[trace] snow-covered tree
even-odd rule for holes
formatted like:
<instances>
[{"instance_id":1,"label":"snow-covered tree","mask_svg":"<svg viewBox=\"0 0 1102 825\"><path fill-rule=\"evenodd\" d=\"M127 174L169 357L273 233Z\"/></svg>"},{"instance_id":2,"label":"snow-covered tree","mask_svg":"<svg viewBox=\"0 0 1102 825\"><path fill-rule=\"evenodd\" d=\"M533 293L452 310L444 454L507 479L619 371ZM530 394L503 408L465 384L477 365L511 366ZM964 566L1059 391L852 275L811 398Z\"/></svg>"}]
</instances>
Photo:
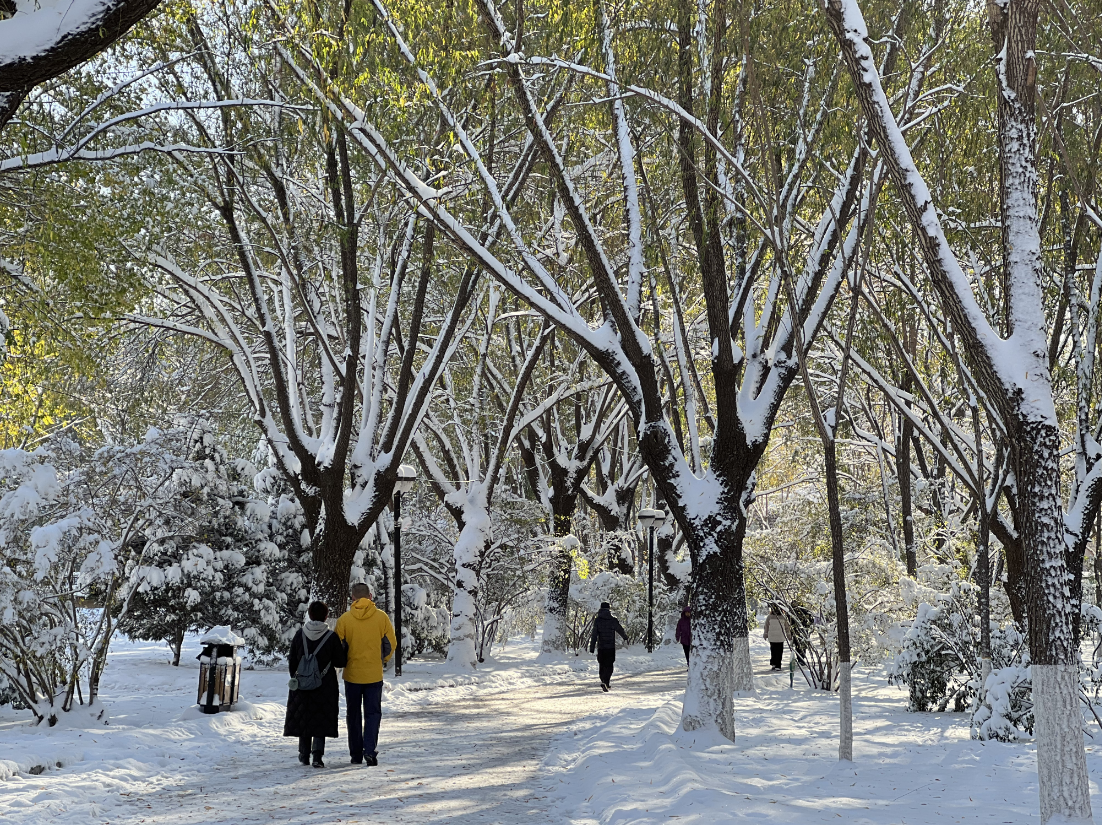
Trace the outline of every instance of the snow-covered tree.
<instances>
[{"instance_id":1,"label":"snow-covered tree","mask_svg":"<svg viewBox=\"0 0 1102 825\"><path fill-rule=\"evenodd\" d=\"M364 535L392 500L397 470L441 372L464 329L467 306L479 290L479 269L470 265L454 265L438 253L436 226L411 214L376 170L365 174L350 154L347 134L326 116L317 122L301 112L227 113L215 129L196 119L193 138L216 148L229 148L240 134L251 136L240 155L210 155L205 168L185 164L197 193L216 219L198 237L168 232L149 251L150 264L164 274L171 306L160 313L133 315L134 320L202 338L224 351L245 394L248 408L303 511L309 533L314 592L337 609L346 602L351 567ZM232 15L229 41L219 41L228 54L217 54L197 23L188 29L204 65L208 95L234 100L238 81L267 99L285 96L278 57L259 52L272 71L233 74L234 44L247 36L248 26ZM222 233L215 252L208 241L220 223ZM184 97L203 91L183 87L178 92Z\"/></svg>"},{"instance_id":2,"label":"snow-covered tree","mask_svg":"<svg viewBox=\"0 0 1102 825\"><path fill-rule=\"evenodd\" d=\"M1082 738L1073 613L1077 607L1070 594L1064 514L1059 480L1060 430L1053 397L1043 285L1045 277L1040 238L1036 141L1038 3L1021 0L990 6L989 26L994 41L997 98L1001 229L1006 329L989 317L966 270L949 243L932 194L887 97L873 55L865 19L857 0L830 0L821 6L844 56L860 108L887 167L918 244L927 272L980 386L997 410L1008 435L1009 463L1018 497L1018 533L1025 553L1029 640L1037 737L1040 808L1042 822L1091 820L1088 776Z\"/></svg>"},{"instance_id":3,"label":"snow-covered tree","mask_svg":"<svg viewBox=\"0 0 1102 825\"><path fill-rule=\"evenodd\" d=\"M687 2L679 5L676 58L677 89L668 92L619 78L614 45L618 27L599 3L591 39L597 67L543 55L535 34L518 41L523 26L488 0L479 0L479 20L492 46L487 57L510 89L513 122L523 125L524 141L512 149L519 160L534 145L554 184L540 199L548 207L537 221L507 205L494 169L501 169L504 146L487 142L493 131L469 132L467 118L438 87L380 1L374 5L419 86L454 133L463 157L452 176L456 197L446 203L349 95L326 87L323 67L308 50L286 51L287 63L347 130L350 137L417 201L419 213L433 220L447 239L576 341L617 385L635 426L640 452L684 535L693 561L694 647L684 712L685 728L711 727L733 737L732 688L751 688L742 558L745 512L753 493L755 472L780 405L797 372L793 351L797 324L812 342L836 294L870 211L860 194L868 154L859 140L835 152L830 191L822 194L814 151L831 116L835 76L820 76L810 58L793 100L789 73L773 88L795 141L777 174L758 178L746 159L757 151L753 130L759 127L741 82L754 55L732 55L723 9L701 14ZM557 121L555 106L567 87L604 100L600 141L590 142L592 122ZM459 195L476 192L508 234L509 248L500 252L483 245ZM547 255L536 243L556 221L569 221L571 247ZM648 139L653 120L680 133L672 156ZM610 221L602 206L613 194L624 203L623 222ZM811 36L816 55L833 61L824 39L800 31L801 51ZM680 200L672 212L688 216L686 223L663 224L671 190ZM704 465L698 427L713 427L711 459ZM678 254L676 270L667 243L688 234L688 253ZM786 277L795 283L795 317L780 287ZM920 71L903 108L913 110L922 78ZM699 348L711 362L703 377L695 368ZM773 169L778 155L769 149L757 170ZM732 111L737 114L720 137L719 115ZM643 320L648 294L654 323ZM591 170L615 169L595 180ZM552 100L551 112L538 101Z\"/></svg>"},{"instance_id":4,"label":"snow-covered tree","mask_svg":"<svg viewBox=\"0 0 1102 825\"><path fill-rule=\"evenodd\" d=\"M138 444L90 449L59 436L33 452L15 449L0 451L0 547L4 560L0 573L0 675L39 721L55 724L60 714L80 705L95 706L110 640L141 578L127 575L125 559L163 538L187 531L199 510L175 496L172 481L187 465L183 432L150 430Z\"/></svg>"},{"instance_id":5,"label":"snow-covered tree","mask_svg":"<svg viewBox=\"0 0 1102 825\"><path fill-rule=\"evenodd\" d=\"M172 482L176 497L196 511L190 533L164 537L134 554L128 572L141 581L131 598L119 629L132 638L166 641L173 653L173 664L178 665L183 637L188 632L228 624L243 636L254 654L261 657L282 650L300 621L299 600L282 577L288 565L286 546L273 542L271 506L257 498L253 486L255 470L248 461L231 460L218 442L206 418L192 416L180 426L187 433L188 465L177 472Z\"/></svg>"},{"instance_id":6,"label":"snow-covered tree","mask_svg":"<svg viewBox=\"0 0 1102 825\"><path fill-rule=\"evenodd\" d=\"M440 413L430 412L423 422L421 432L414 436L414 448L428 481L454 519L459 532L454 545L452 613L448 661L465 668L474 668L478 660L477 606L483 565L495 537L490 513L510 448L524 429L554 406L570 384L560 380L560 388L529 410L525 402L531 379L551 334L547 325L536 324L534 334L512 320L503 321L499 287L490 288L483 318L484 328L476 342L473 363L464 378L470 394L462 393L458 378L447 368L442 376L444 400ZM491 348L501 333L495 327L508 324L505 331L514 363L504 374L494 364Z\"/></svg>"}]
</instances>

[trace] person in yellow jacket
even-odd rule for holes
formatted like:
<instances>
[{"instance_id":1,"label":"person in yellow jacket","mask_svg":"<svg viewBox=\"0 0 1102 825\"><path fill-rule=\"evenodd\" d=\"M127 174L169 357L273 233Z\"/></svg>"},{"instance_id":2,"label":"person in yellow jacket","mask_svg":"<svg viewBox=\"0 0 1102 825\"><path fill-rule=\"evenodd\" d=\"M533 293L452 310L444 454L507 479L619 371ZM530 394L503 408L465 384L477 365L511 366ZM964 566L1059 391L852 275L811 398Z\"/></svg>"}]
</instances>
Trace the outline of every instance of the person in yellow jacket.
<instances>
[{"instance_id":1,"label":"person in yellow jacket","mask_svg":"<svg viewBox=\"0 0 1102 825\"><path fill-rule=\"evenodd\" d=\"M383 686L383 667L394 651L396 642L393 627L388 616L373 604L373 594L368 584L358 583L351 587L352 606L337 620L335 632L347 645L347 662L344 671L349 749L352 764L377 765L378 738L381 721L381 702Z\"/></svg>"}]
</instances>

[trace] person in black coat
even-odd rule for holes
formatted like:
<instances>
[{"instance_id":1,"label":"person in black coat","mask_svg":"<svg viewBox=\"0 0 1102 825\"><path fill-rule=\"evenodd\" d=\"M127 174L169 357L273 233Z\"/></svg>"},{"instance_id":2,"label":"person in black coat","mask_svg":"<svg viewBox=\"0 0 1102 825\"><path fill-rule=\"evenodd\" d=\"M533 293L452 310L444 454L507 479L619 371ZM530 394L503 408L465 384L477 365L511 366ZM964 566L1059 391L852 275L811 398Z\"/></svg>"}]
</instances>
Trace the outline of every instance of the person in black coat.
<instances>
[{"instance_id":1,"label":"person in black coat","mask_svg":"<svg viewBox=\"0 0 1102 825\"><path fill-rule=\"evenodd\" d=\"M617 633L627 642L627 635L618 619L611 614L610 603L602 602L594 622L589 648L591 653L596 649L597 658L599 666L599 676L603 691L608 692L610 688L610 681L614 670L615 654L615 639Z\"/></svg>"},{"instance_id":2,"label":"person in black coat","mask_svg":"<svg viewBox=\"0 0 1102 825\"><path fill-rule=\"evenodd\" d=\"M311 753L314 767L325 767L322 759L326 737L334 738L338 736L339 698L337 669L345 666L347 661L347 648L340 638L330 630L325 621L328 617L328 606L323 602L313 601L308 608L308 619L292 640L288 657L290 675L295 678L301 660L307 652L315 654L319 671L324 673L321 686L312 690L289 690L286 717L283 736L299 738L299 761L304 765L310 764Z\"/></svg>"}]
</instances>

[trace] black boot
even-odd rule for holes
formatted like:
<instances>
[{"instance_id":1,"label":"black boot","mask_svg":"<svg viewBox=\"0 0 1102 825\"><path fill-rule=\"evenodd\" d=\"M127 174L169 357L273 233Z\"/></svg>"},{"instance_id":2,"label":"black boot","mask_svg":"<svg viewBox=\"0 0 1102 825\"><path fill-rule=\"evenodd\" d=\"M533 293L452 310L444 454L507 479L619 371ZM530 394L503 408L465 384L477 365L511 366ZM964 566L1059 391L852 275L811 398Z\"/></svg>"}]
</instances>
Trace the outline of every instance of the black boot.
<instances>
[{"instance_id":1,"label":"black boot","mask_svg":"<svg viewBox=\"0 0 1102 825\"><path fill-rule=\"evenodd\" d=\"M305 766L310 764L310 755L307 753L303 753L299 752L298 759L301 764Z\"/></svg>"},{"instance_id":2,"label":"black boot","mask_svg":"<svg viewBox=\"0 0 1102 825\"><path fill-rule=\"evenodd\" d=\"M324 768L325 766L322 757L322 753L314 751L313 755L313 759L312 764L314 768Z\"/></svg>"}]
</instances>

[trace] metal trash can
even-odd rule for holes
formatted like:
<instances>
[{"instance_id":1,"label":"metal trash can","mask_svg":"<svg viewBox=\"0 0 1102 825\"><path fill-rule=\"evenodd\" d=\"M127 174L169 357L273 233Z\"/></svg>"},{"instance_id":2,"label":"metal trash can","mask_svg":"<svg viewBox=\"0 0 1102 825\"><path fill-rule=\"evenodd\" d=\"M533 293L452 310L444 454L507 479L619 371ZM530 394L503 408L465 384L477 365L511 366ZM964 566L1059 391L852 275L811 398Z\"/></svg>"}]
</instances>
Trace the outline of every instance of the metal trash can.
<instances>
[{"instance_id":1,"label":"metal trash can","mask_svg":"<svg viewBox=\"0 0 1102 825\"><path fill-rule=\"evenodd\" d=\"M208 631L199 641L205 648L197 658L200 663L197 703L203 713L212 714L228 710L239 700L242 659L236 655L237 648L245 644L245 640L236 634L227 626L217 626Z\"/></svg>"}]
</instances>

